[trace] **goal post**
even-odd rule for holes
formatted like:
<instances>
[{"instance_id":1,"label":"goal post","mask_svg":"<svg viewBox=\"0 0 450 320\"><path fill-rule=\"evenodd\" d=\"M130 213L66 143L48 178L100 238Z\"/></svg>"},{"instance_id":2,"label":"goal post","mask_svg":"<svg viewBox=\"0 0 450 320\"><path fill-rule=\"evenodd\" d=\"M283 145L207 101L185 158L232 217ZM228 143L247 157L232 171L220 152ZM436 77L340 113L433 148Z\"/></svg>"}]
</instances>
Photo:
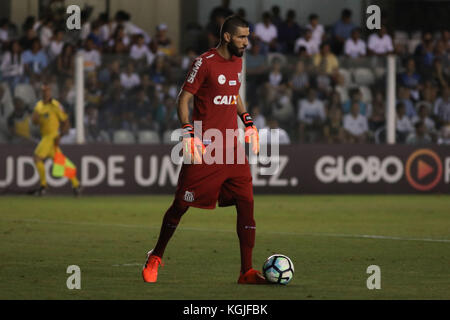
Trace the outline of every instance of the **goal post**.
<instances>
[{"instance_id":1,"label":"goal post","mask_svg":"<svg viewBox=\"0 0 450 320\"><path fill-rule=\"evenodd\" d=\"M76 94L75 101L75 118L76 140L77 144L85 144L84 123L84 106L85 102L84 97L84 58L81 52L76 54L75 63L75 90Z\"/></svg>"}]
</instances>

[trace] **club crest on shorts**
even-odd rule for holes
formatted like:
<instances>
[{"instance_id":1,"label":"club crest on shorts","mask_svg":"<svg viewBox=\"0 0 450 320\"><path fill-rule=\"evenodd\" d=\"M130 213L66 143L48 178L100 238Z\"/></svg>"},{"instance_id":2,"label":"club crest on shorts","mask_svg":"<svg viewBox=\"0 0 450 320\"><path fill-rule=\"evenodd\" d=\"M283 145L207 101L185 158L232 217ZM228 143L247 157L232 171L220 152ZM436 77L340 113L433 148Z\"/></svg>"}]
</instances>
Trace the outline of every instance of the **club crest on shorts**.
<instances>
[{"instance_id":1,"label":"club crest on shorts","mask_svg":"<svg viewBox=\"0 0 450 320\"><path fill-rule=\"evenodd\" d=\"M194 200L194 192L190 192L186 190L184 196L184 201L189 202L193 202Z\"/></svg>"}]
</instances>

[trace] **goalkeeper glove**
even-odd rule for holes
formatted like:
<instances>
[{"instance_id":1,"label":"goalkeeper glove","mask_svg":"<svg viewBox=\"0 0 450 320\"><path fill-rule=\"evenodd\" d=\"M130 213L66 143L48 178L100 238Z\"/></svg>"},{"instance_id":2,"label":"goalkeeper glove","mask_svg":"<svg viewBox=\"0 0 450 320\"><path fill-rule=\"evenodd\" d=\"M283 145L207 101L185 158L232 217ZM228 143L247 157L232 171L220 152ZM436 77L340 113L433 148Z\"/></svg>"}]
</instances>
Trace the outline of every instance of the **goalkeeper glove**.
<instances>
[{"instance_id":1,"label":"goalkeeper glove","mask_svg":"<svg viewBox=\"0 0 450 320\"><path fill-rule=\"evenodd\" d=\"M182 142L183 146L183 155L191 159L191 163L202 163L202 156L205 152L205 147L201 140L194 136L194 127L190 124L186 124L182 126L183 132L183 138Z\"/></svg>"},{"instance_id":2,"label":"goalkeeper glove","mask_svg":"<svg viewBox=\"0 0 450 320\"><path fill-rule=\"evenodd\" d=\"M258 131L254 124L252 119L249 113L246 112L240 115L240 116L245 126L245 142L247 143L251 143L252 148L252 152L256 155L258 154L260 149L259 140L259 136Z\"/></svg>"}]
</instances>

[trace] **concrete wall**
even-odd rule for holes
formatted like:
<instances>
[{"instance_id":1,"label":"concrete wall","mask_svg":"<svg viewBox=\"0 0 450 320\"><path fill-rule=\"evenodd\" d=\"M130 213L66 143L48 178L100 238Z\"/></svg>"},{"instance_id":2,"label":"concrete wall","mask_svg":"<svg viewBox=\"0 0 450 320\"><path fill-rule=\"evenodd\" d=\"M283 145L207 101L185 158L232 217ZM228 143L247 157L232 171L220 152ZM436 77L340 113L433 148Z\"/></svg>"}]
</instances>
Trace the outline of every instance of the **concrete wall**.
<instances>
[{"instance_id":1,"label":"concrete wall","mask_svg":"<svg viewBox=\"0 0 450 320\"><path fill-rule=\"evenodd\" d=\"M241 7L245 9L247 13L247 19L253 23L260 22L263 11L269 11L274 4L280 6L282 17L284 18L288 9L292 9L296 10L297 16L297 22L303 25L307 23L309 14L316 13L320 16L320 22L325 25L330 25L334 23L340 18L342 8L350 8L353 12L353 20L355 24L359 24L361 17L361 1L355 0L273 0L247 0L245 1L231 0L231 8L235 10ZM222 0L198 0L199 15L199 24L205 25L209 19L209 15L212 9L220 4Z\"/></svg>"},{"instance_id":2,"label":"concrete wall","mask_svg":"<svg viewBox=\"0 0 450 320\"><path fill-rule=\"evenodd\" d=\"M156 26L161 23L166 23L169 27L169 35L177 49L179 44L181 26L180 25L180 16L181 12L180 5L181 0L110 0L110 13L112 17L116 11L122 9L130 13L133 22L150 34L154 35ZM21 25L27 16L31 15L38 16L38 0L15 0L11 2L11 20L20 25ZM67 6L72 4L77 5L83 8L85 4L93 6L92 18L96 18L98 14L106 10L106 0L65 0Z\"/></svg>"},{"instance_id":3,"label":"concrete wall","mask_svg":"<svg viewBox=\"0 0 450 320\"><path fill-rule=\"evenodd\" d=\"M38 0L15 0L11 1L10 10L10 20L17 24L20 27L25 20L27 16L32 15L36 17L38 16Z\"/></svg>"}]
</instances>

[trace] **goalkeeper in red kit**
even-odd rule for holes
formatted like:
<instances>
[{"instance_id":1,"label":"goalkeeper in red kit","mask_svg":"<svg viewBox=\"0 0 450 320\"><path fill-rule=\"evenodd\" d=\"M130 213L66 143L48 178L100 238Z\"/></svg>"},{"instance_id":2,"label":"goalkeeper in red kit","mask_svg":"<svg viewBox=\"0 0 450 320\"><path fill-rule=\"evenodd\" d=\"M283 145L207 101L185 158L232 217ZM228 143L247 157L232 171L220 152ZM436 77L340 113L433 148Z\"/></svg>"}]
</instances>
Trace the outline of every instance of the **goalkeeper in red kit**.
<instances>
[{"instance_id":1,"label":"goalkeeper in red kit","mask_svg":"<svg viewBox=\"0 0 450 320\"><path fill-rule=\"evenodd\" d=\"M238 131L237 114L245 124L245 141L251 143L251 152L259 154L259 139L257 130L239 95L242 73L242 57L248 44L249 24L240 17L230 16L223 23L220 34L221 40L218 46L202 54L194 61L180 92L177 102L178 106L178 115L183 131L183 151L193 162L183 164L180 172L174 201L164 216L157 244L147 255L147 259L142 271L144 282L156 282L158 271L166 246L176 229L182 216L190 206L207 209L215 209L217 201L221 207L235 205L237 212L237 233L240 245L241 267L238 284L263 284L268 283L261 273L252 268L252 255L255 239L254 207L252 178L248 161L244 154L243 161L237 161L237 154L244 149L234 134L231 140L226 138L228 130ZM203 159L214 145L217 156L217 145L222 149L223 161L208 164ZM222 134L222 142L217 143L216 139L206 139L208 129ZM191 123L189 117L189 101L194 98L194 106ZM201 121L201 135L193 128ZM231 164L228 157L232 153Z\"/></svg>"}]
</instances>

